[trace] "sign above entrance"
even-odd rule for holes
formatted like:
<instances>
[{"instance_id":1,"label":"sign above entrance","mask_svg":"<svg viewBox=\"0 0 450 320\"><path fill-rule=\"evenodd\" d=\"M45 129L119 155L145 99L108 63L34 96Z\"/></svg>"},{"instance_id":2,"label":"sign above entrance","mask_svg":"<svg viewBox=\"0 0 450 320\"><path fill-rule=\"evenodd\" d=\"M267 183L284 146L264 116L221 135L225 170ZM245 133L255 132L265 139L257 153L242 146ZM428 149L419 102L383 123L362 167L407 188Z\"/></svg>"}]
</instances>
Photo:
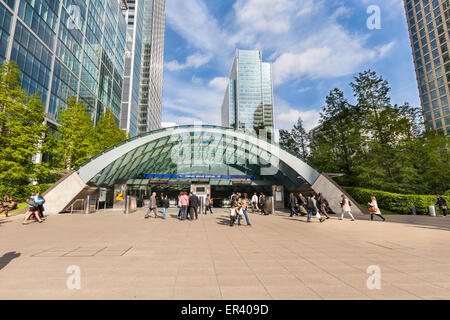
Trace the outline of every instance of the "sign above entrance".
<instances>
[{"instance_id":1,"label":"sign above entrance","mask_svg":"<svg viewBox=\"0 0 450 320\"><path fill-rule=\"evenodd\" d=\"M237 179L241 180L248 179L254 180L256 176L250 175L193 175L185 174L181 175L161 174L147 174L146 173L145 178L150 179L154 178L163 179L225 179L229 180L233 179Z\"/></svg>"}]
</instances>

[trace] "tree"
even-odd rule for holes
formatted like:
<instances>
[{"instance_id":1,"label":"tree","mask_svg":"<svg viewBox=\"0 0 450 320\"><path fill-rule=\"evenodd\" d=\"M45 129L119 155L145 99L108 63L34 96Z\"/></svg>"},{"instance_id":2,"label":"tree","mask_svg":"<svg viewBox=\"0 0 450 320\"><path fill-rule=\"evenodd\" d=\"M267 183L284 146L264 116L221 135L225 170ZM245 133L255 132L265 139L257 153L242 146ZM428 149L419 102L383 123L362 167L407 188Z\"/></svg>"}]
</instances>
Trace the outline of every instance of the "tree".
<instances>
[{"instance_id":1,"label":"tree","mask_svg":"<svg viewBox=\"0 0 450 320\"><path fill-rule=\"evenodd\" d=\"M280 145L286 149L289 150L299 157L306 160L309 156L309 136L305 129L303 125L303 121L300 116L296 123L291 131L285 130L280 130Z\"/></svg>"},{"instance_id":2,"label":"tree","mask_svg":"<svg viewBox=\"0 0 450 320\"><path fill-rule=\"evenodd\" d=\"M111 110L107 107L106 111L99 121L97 127L97 135L96 154L115 145L127 139L128 137L126 133L118 127L114 115Z\"/></svg>"},{"instance_id":3,"label":"tree","mask_svg":"<svg viewBox=\"0 0 450 320\"><path fill-rule=\"evenodd\" d=\"M75 97L72 97L67 100L67 107L64 109L60 109L59 117L61 126L58 127L57 131L56 148L54 155L55 156L58 168L65 170L71 170L95 155L97 138L93 122L90 115L87 113L85 105L81 102L77 101Z\"/></svg>"},{"instance_id":4,"label":"tree","mask_svg":"<svg viewBox=\"0 0 450 320\"><path fill-rule=\"evenodd\" d=\"M0 143L2 150L0 154L0 183L4 185L24 185L30 183L31 180L36 179L37 166L32 159L40 152L42 141L46 131L44 109L39 97L39 93L29 96L21 88L20 70L15 62L5 61L1 68L0 81Z\"/></svg>"},{"instance_id":5,"label":"tree","mask_svg":"<svg viewBox=\"0 0 450 320\"><path fill-rule=\"evenodd\" d=\"M311 161L324 171L332 173L344 173L343 183L352 185L355 181L355 179L361 159L362 147L364 139L361 133L360 114L360 109L356 106L351 106L341 90L334 88L326 98L326 102L320 115L320 128L311 138Z\"/></svg>"}]
</instances>

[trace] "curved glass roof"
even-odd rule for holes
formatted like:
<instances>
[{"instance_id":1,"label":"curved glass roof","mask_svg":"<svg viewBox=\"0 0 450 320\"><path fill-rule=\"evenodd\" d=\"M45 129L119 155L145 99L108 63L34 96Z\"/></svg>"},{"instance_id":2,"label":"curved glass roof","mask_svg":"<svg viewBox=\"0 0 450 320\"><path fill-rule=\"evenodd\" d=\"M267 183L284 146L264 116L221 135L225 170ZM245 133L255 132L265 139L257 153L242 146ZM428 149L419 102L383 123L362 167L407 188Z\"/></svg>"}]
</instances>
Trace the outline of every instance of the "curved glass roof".
<instances>
[{"instance_id":1,"label":"curved glass roof","mask_svg":"<svg viewBox=\"0 0 450 320\"><path fill-rule=\"evenodd\" d=\"M88 184L98 186L112 186L116 183L125 183L129 181L139 181L143 184L160 177L167 177L174 180L184 178L188 175L196 175L204 180L210 178L213 183L226 184L235 179L241 180L245 178L251 180L253 184L262 184L283 185L288 188L307 186L311 185L319 178L320 172L307 163L282 148L278 145L247 133L229 128L213 126L181 126L157 130L132 138L106 150L82 165L77 170L82 180Z\"/></svg>"}]
</instances>

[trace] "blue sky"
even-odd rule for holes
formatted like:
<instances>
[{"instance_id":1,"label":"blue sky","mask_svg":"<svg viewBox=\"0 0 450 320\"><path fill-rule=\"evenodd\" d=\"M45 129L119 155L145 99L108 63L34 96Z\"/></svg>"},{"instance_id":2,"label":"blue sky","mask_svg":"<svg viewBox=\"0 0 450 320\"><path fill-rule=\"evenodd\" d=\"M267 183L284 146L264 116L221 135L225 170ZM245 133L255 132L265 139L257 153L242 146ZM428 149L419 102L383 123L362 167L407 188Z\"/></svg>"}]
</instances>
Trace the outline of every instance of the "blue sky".
<instances>
[{"instance_id":1,"label":"blue sky","mask_svg":"<svg viewBox=\"0 0 450 320\"><path fill-rule=\"evenodd\" d=\"M308 130L316 125L326 96L331 89L337 87L343 90L350 101L354 101L348 85L358 73L369 68L376 71L390 82L392 102L400 104L406 102L418 107L420 103L409 41L407 26L402 0L188 0L166 0L166 35L163 103L163 122L182 124L200 123L221 125L221 106L225 90L225 79L229 74L236 49L262 49L264 61L273 63L275 104L275 129L291 128L300 115L303 119ZM366 23L369 16L366 9L371 5L377 5L381 10L381 30L369 30Z\"/></svg>"}]
</instances>

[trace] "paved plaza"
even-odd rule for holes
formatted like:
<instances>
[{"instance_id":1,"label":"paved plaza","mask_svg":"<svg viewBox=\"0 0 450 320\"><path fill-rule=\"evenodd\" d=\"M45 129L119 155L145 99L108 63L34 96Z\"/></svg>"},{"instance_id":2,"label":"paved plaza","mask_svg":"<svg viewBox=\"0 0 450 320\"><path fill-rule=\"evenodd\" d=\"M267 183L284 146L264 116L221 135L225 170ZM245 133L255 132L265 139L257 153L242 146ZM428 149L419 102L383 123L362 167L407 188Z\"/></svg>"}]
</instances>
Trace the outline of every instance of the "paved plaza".
<instances>
[{"instance_id":1,"label":"paved plaza","mask_svg":"<svg viewBox=\"0 0 450 320\"><path fill-rule=\"evenodd\" d=\"M1 218L0 235L0 296L5 299L281 299L450 299L450 218L387 216L392 222L369 222L366 217L355 222L338 220L335 216L323 224L315 220L307 225L305 218L292 218L281 212L270 216L250 215L252 226L229 227L227 211L216 208L213 215L201 215L198 221L180 221L176 218L177 210L171 209L167 220L153 218L146 220L142 211L129 215L111 212L99 214L50 216L43 224L34 223L24 226L19 223L23 217ZM368 290L368 266L378 266L381 271L381 289ZM81 285L80 290L68 290L67 283L69 266L79 266Z\"/></svg>"}]
</instances>

